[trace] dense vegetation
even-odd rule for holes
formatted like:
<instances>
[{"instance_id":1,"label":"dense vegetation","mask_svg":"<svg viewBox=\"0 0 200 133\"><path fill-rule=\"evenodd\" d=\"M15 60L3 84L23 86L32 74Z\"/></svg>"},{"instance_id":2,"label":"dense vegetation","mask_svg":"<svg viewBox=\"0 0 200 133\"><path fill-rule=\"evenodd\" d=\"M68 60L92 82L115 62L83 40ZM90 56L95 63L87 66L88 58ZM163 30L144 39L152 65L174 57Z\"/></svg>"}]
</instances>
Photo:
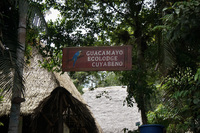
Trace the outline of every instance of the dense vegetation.
<instances>
[{"instance_id":1,"label":"dense vegetation","mask_svg":"<svg viewBox=\"0 0 200 133\"><path fill-rule=\"evenodd\" d=\"M116 81L120 80L122 84L128 86L128 94L126 99L129 107L136 101L141 112L143 124L150 123L159 123L165 125L168 132L182 132L191 131L195 133L200 132L200 91L199 87L200 79L199 59L200 47L200 39L199 35L200 31L200 15L200 2L196 0L179 1L171 0L162 1L156 0L148 2L141 0L129 0L125 1L119 0L112 1L106 0L71 0L63 1L47 0L42 3L42 0L28 2L35 5L44 13L53 8L60 11L61 17L54 22L49 20L48 24L48 34L42 34L47 31L35 29L27 22L26 51L31 51L31 46L36 46L41 52L43 56L50 57L43 61L41 65L51 71L60 71L62 58L62 47L98 46L133 45L132 58L133 62L131 71L124 71L114 72L117 78ZM80 91L84 84L93 79L96 86L101 86L117 84L112 82L107 77L113 75L108 73L88 72L74 72L69 74L74 80ZM2 29L0 26L1 48L3 51L5 46L10 48L6 41L6 30L10 30L5 23L1 23ZM9 18L3 14L6 11L1 11L2 20ZM30 52L25 52L27 59L31 56ZM4 1L5 3L11 1ZM45 46L41 45L42 42Z\"/></svg>"}]
</instances>

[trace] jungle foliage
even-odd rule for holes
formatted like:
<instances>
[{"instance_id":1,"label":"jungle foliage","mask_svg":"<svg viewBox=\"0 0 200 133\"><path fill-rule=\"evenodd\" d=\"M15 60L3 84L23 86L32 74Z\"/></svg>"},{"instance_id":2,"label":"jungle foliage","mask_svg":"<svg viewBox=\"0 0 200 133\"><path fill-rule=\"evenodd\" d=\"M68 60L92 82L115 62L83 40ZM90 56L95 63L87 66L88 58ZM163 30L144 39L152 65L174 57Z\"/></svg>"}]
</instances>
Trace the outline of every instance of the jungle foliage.
<instances>
[{"instance_id":1,"label":"jungle foliage","mask_svg":"<svg viewBox=\"0 0 200 133\"><path fill-rule=\"evenodd\" d=\"M200 94L199 83L199 52L200 48L198 35L200 31L198 27L199 19L198 14L200 10L200 5L199 1L190 0L192 1L186 1L174 3L171 7L165 8L163 10L165 14L162 19L164 24L158 28L162 28L163 40L162 45L165 52L163 54L169 55L166 57L173 63L164 63L164 58L161 67L167 69L164 79L161 85L161 91L163 91L163 103L157 108L155 112L149 113L149 118L154 122L165 122L166 127L169 127L167 132L182 132L191 131L194 133L196 133L200 131L199 125L200 123L199 117L200 119L199 110L200 112L199 99Z\"/></svg>"}]
</instances>

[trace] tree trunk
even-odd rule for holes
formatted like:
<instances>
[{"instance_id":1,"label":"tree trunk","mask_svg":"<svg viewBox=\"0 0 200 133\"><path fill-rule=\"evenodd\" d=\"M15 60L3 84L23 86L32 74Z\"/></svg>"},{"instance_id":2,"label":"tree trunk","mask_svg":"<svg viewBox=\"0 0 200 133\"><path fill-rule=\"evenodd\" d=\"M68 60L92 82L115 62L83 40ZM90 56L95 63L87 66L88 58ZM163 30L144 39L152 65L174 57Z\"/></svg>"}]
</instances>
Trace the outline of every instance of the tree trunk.
<instances>
[{"instance_id":1,"label":"tree trunk","mask_svg":"<svg viewBox=\"0 0 200 133\"><path fill-rule=\"evenodd\" d=\"M22 86L23 88L22 84L23 70L24 64L23 66L24 58L25 43L26 29L26 17L27 13L25 8L24 10L24 4L27 2L21 2L23 1L19 0L19 23L18 36L18 40L20 44L21 47L19 48L17 48L17 54L16 52L17 58L16 65L17 63L19 74L15 69L14 79L14 83L12 91L12 95L11 106L10 114L9 129L8 133L18 133L19 127L20 108L20 103L24 100L21 98Z\"/></svg>"},{"instance_id":2,"label":"tree trunk","mask_svg":"<svg viewBox=\"0 0 200 133\"><path fill-rule=\"evenodd\" d=\"M140 39L142 39L140 35L140 32L137 37L136 44L137 42L137 64L139 72L138 77L138 85L139 89L142 89L142 91L140 91L140 97L139 101L141 101L137 104L141 104L138 106L141 108L139 108L141 111L142 122L143 124L147 124L146 108L147 107L144 107L148 105L145 105L145 100L144 95L145 87L144 89L145 85L143 84L146 84L144 80L141 79L146 77L143 76L145 76L144 73L145 70L144 65L144 53L143 49L144 49L142 45L142 40ZM142 29L138 29L139 31Z\"/></svg>"},{"instance_id":3,"label":"tree trunk","mask_svg":"<svg viewBox=\"0 0 200 133\"><path fill-rule=\"evenodd\" d=\"M146 108L145 108L145 103L144 100L143 101L141 105L141 109L140 109L141 110L141 118L142 118L142 122L143 124L147 124L147 115L146 115ZM144 98L141 98L144 99ZM143 94L142 94L143 95ZM142 97L143 97L143 96Z\"/></svg>"}]
</instances>

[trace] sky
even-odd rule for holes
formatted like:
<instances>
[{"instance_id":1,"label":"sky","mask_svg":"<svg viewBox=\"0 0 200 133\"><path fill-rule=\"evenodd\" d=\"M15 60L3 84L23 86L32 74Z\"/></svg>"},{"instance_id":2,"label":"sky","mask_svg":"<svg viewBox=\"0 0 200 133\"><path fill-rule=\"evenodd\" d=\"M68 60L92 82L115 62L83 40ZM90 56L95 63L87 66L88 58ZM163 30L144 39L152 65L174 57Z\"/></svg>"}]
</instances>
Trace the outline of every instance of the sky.
<instances>
[{"instance_id":1,"label":"sky","mask_svg":"<svg viewBox=\"0 0 200 133\"><path fill-rule=\"evenodd\" d=\"M51 21L49 20L55 21L58 17L59 19L60 15L59 11L52 8L51 7L50 11L47 12L45 18L46 21Z\"/></svg>"}]
</instances>

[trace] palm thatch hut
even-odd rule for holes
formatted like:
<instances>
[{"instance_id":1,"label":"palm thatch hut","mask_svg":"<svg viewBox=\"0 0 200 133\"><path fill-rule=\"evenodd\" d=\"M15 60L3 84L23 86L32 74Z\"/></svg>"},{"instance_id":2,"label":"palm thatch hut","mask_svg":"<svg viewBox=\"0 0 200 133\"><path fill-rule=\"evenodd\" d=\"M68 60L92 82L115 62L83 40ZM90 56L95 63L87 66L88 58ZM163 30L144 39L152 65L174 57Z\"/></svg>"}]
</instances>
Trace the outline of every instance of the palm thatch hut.
<instances>
[{"instance_id":1,"label":"palm thatch hut","mask_svg":"<svg viewBox=\"0 0 200 133\"><path fill-rule=\"evenodd\" d=\"M29 66L24 69L25 85L25 102L21 103L21 110L20 125L19 132L22 133L101 133L102 131L80 94L77 90L67 73L62 74L50 72L40 67L38 61L42 61L42 57L35 48L33 48L31 62ZM0 126L1 133L8 132L8 123L11 103L7 95L5 97L2 103L0 103L0 121L4 123L4 126Z\"/></svg>"}]
</instances>

